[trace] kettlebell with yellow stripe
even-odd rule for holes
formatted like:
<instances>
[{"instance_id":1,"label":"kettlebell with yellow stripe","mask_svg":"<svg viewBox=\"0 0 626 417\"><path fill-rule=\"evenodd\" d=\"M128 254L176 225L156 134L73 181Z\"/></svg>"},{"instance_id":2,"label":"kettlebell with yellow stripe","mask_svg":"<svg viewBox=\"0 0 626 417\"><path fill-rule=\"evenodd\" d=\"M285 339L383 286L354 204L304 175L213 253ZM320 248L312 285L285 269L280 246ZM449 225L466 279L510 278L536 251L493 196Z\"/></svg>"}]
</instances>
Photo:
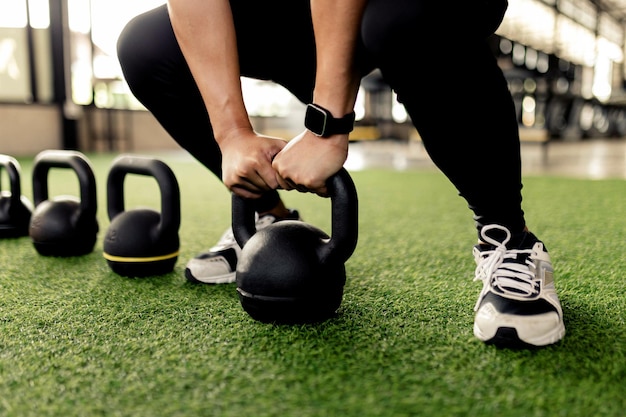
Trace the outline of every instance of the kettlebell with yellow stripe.
<instances>
[{"instance_id":1,"label":"kettlebell with yellow stripe","mask_svg":"<svg viewBox=\"0 0 626 417\"><path fill-rule=\"evenodd\" d=\"M110 224L103 242L104 256L110 268L119 275L131 277L142 277L165 274L172 271L177 261L179 252L180 202L180 193L178 183L172 170L162 161L147 156L119 155L113 162L107 180L107 207ZM125 211L124 196L124 180L128 174L151 176L157 181L161 195L161 212L148 208L137 208Z\"/></svg>"}]
</instances>

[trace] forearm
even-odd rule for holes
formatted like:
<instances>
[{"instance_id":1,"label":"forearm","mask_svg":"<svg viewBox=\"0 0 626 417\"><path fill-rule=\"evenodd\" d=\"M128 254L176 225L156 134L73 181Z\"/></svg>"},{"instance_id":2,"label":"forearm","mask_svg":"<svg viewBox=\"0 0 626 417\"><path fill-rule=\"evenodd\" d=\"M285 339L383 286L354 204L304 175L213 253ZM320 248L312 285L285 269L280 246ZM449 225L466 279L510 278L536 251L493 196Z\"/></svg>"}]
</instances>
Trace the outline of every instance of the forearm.
<instances>
[{"instance_id":1,"label":"forearm","mask_svg":"<svg viewBox=\"0 0 626 417\"><path fill-rule=\"evenodd\" d=\"M228 0L168 0L168 7L174 32L203 98L210 117L216 141L220 144L229 133L243 129L252 129L242 96L235 30Z\"/></svg>"},{"instance_id":2,"label":"forearm","mask_svg":"<svg viewBox=\"0 0 626 417\"><path fill-rule=\"evenodd\" d=\"M336 117L340 117L352 111L355 103L361 76L358 72L354 61L355 53L355 48L359 34L360 24L366 0L311 0L311 8L317 48L317 67L315 88L313 98L314 102L326 108Z\"/></svg>"},{"instance_id":3,"label":"forearm","mask_svg":"<svg viewBox=\"0 0 626 417\"><path fill-rule=\"evenodd\" d=\"M353 111L361 76L355 63L355 51L358 39L363 11L367 0L311 0L311 9L316 46L316 76L313 94L313 102L329 111L335 118L339 118ZM291 140L273 160L272 166L277 171L277 180L282 188L289 189L307 190L323 196L329 195L326 185L327 179L338 171L344 164L348 153L349 135L345 133L332 134L321 139L308 129Z\"/></svg>"}]
</instances>

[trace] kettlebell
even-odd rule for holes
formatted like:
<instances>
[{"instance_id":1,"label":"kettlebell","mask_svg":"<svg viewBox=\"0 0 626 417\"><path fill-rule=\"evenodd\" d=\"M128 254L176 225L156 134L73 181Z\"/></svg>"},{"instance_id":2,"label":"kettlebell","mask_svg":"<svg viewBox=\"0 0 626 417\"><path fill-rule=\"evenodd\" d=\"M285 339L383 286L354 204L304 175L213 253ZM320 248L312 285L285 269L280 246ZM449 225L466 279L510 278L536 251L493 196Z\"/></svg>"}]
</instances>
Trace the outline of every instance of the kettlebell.
<instances>
[{"instance_id":1,"label":"kettlebell","mask_svg":"<svg viewBox=\"0 0 626 417\"><path fill-rule=\"evenodd\" d=\"M3 190L0 182L0 238L14 238L28 235L28 230L33 208L32 203L25 197L21 195L20 165L16 159L7 155L0 154L0 173L3 168L7 173L9 180L9 190Z\"/></svg>"},{"instance_id":2,"label":"kettlebell","mask_svg":"<svg viewBox=\"0 0 626 417\"><path fill-rule=\"evenodd\" d=\"M112 270L119 275L131 277L141 277L164 274L172 271L179 255L180 193L178 183L172 170L162 161L147 157L128 155L120 155L113 163L107 179L107 205L109 218L111 222L104 240L104 257ZM124 180L127 174L134 174L154 177L159 187L161 195L161 213L149 208L138 208L124 211Z\"/></svg>"},{"instance_id":3,"label":"kettlebell","mask_svg":"<svg viewBox=\"0 0 626 417\"><path fill-rule=\"evenodd\" d=\"M274 223L258 231L255 230L255 214L252 201L232 194L232 222L235 239L243 249L236 270L236 282L239 299L244 310L255 320L268 323L289 324L320 322L332 317L342 302L343 290L346 280L345 263L352 254L356 246L358 237L358 200L355 186L348 172L343 168L326 182L331 201L331 237L319 229L302 221L285 220Z\"/></svg>"},{"instance_id":4,"label":"kettlebell","mask_svg":"<svg viewBox=\"0 0 626 417\"><path fill-rule=\"evenodd\" d=\"M57 256L61 257L85 255L93 251L99 229L96 216L97 208L96 182L92 167L87 157L78 151L66 150L46 150L39 153L35 158L33 165L33 192L35 208L29 226L29 235L38 253L45 256ZM80 193L80 199L74 196L60 196L50 199L48 186L49 178L49 172L51 168L68 169L74 170L78 178Z\"/></svg>"}]
</instances>

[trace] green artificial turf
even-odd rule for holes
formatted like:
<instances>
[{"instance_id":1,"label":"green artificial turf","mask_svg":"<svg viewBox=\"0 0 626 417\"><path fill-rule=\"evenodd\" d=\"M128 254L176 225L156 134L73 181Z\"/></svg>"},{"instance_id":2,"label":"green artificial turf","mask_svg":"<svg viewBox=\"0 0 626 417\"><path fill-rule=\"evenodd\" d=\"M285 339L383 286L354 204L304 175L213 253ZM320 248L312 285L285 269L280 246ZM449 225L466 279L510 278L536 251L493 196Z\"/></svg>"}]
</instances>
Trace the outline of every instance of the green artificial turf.
<instances>
[{"instance_id":1,"label":"green artificial turf","mask_svg":"<svg viewBox=\"0 0 626 417\"><path fill-rule=\"evenodd\" d=\"M472 281L474 269L471 248L476 238L469 209L440 172L375 170L351 172L359 193L359 244L346 265L348 277L338 316L320 324L284 326L256 322L242 310L233 284L211 286L189 284L183 276L186 260L215 243L230 222L230 196L220 183L190 158L164 154L157 156L172 167L180 183L182 212L180 257L172 273L142 279L121 277L111 271L102 256L102 240L109 223L106 208L106 175L113 156L89 155L97 176L100 231L94 252L81 257L57 258L39 256L28 237L0 240L0 416L343 416L585 416L626 416L626 182L619 180L594 181L544 177L525 178L524 207L530 227L545 242L552 256L568 331L562 343L539 350L507 350L485 345L472 336L473 308L481 284ZM330 201L315 196L291 192L282 194L290 207L298 208L305 220L329 232ZM159 191L151 177L127 177L127 209L159 203ZM76 180L69 172L50 172L51 195L77 192ZM31 199L32 160L20 159L23 193Z\"/></svg>"}]
</instances>

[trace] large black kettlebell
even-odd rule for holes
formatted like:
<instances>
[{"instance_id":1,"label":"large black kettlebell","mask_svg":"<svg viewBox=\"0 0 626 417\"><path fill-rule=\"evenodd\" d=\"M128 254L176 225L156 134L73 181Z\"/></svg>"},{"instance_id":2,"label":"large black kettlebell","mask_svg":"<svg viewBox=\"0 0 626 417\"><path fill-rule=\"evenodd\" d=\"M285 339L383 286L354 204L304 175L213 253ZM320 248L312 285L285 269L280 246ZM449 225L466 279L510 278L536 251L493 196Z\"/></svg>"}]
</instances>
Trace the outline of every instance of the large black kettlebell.
<instances>
[{"instance_id":1,"label":"large black kettlebell","mask_svg":"<svg viewBox=\"0 0 626 417\"><path fill-rule=\"evenodd\" d=\"M46 150L39 153L35 158L33 166L33 191L35 208L29 225L29 234L34 245L39 254L47 256L78 256L90 253L94 247L99 229L96 216L97 208L96 182L92 167L86 156L77 151L65 150ZM74 171L78 178L80 193L80 199L74 196L58 196L49 200L48 183L48 176L51 168L70 169Z\"/></svg>"},{"instance_id":2,"label":"large black kettlebell","mask_svg":"<svg viewBox=\"0 0 626 417\"><path fill-rule=\"evenodd\" d=\"M104 240L104 251L103 255L111 269L119 275L131 277L141 277L164 274L173 270L179 254L180 194L178 183L172 170L162 161L148 157L128 155L120 155L113 163L109 173L107 183L108 215L111 222ZM149 208L136 208L132 210L124 211L124 180L127 174L134 174L154 177L159 187L161 195L161 213Z\"/></svg>"},{"instance_id":3,"label":"large black kettlebell","mask_svg":"<svg viewBox=\"0 0 626 417\"><path fill-rule=\"evenodd\" d=\"M355 185L347 171L343 168L329 179L327 185L332 204L331 237L319 229L302 221L288 220L278 222L255 232L254 209L251 201L232 194L232 221L234 235L242 250L236 271L237 290L242 307L252 318L262 322L289 324L319 322L332 317L342 302L344 285L346 280L345 263L356 247L358 234L358 203Z\"/></svg>"},{"instance_id":4,"label":"large black kettlebell","mask_svg":"<svg viewBox=\"0 0 626 417\"><path fill-rule=\"evenodd\" d=\"M31 202L21 194L20 166L17 160L10 156L0 154L0 173L3 168L7 173L9 180L9 190L2 190L2 186L0 181L0 238L14 238L28 235L28 230L33 208Z\"/></svg>"}]
</instances>

